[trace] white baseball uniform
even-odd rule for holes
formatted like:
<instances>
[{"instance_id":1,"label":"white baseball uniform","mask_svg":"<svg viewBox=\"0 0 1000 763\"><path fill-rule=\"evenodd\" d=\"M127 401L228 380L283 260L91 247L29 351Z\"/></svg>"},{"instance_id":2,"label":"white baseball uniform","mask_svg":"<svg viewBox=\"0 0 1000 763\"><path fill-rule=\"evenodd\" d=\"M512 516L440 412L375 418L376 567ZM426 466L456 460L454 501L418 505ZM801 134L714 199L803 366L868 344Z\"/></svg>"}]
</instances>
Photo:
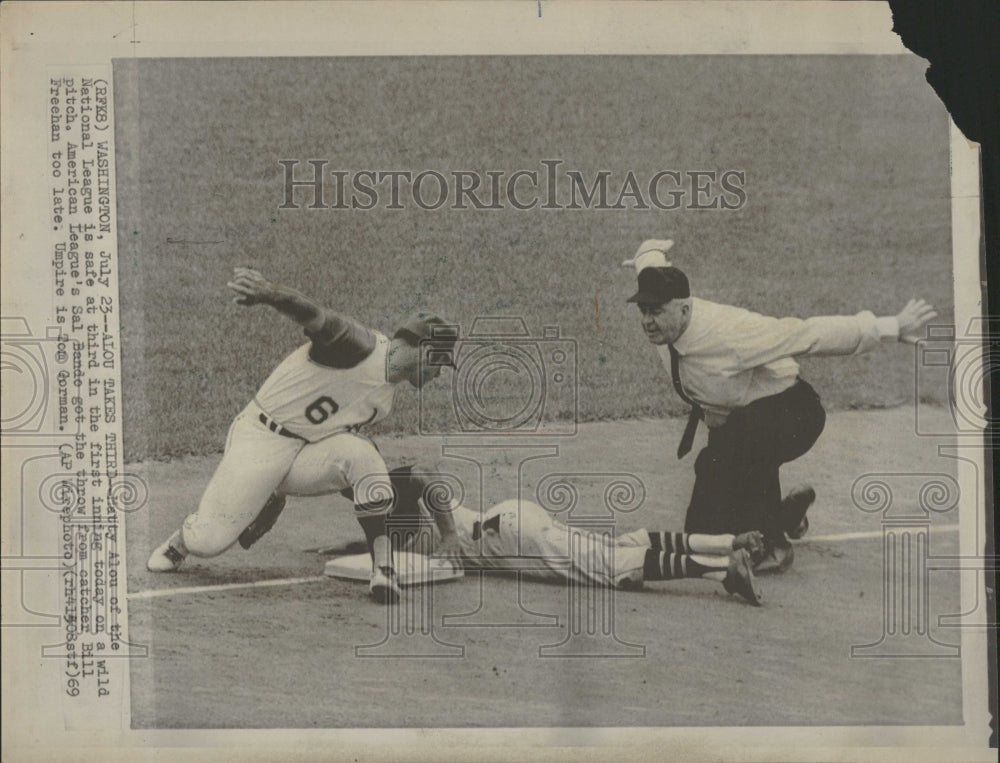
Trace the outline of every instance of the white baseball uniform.
<instances>
[{"instance_id":1,"label":"white baseball uniform","mask_svg":"<svg viewBox=\"0 0 1000 763\"><path fill-rule=\"evenodd\" d=\"M383 459L371 441L357 432L359 428L384 418L391 410L397 385L387 382L387 359L389 339L331 311L324 311L324 324L318 331L305 331L311 341L290 354L269 376L248 406L232 422L223 457L203 495L198 510L187 517L183 525L183 541L189 551L198 556L214 556L229 548L256 517L274 491L289 495L318 495L338 492L355 485L366 476L384 475L387 471Z\"/></svg>"},{"instance_id":2,"label":"white baseball uniform","mask_svg":"<svg viewBox=\"0 0 1000 763\"><path fill-rule=\"evenodd\" d=\"M463 559L470 566L485 569L507 570L520 568L526 578L547 581L590 581L617 587L642 584L645 555L650 545L644 532L631 533L616 540L610 535L568 526L558 521L540 506L532 502L515 500L502 501L481 515L462 506L455 507L452 513Z\"/></svg>"},{"instance_id":3,"label":"white baseball uniform","mask_svg":"<svg viewBox=\"0 0 1000 763\"><path fill-rule=\"evenodd\" d=\"M531 501L514 499L501 502L482 514L457 504L450 507L463 564L472 568L507 571L519 570L525 578L549 582L588 582L621 588L637 588L644 582L649 563L648 553L655 549L657 562L664 564L662 549L654 547L650 532L642 528L621 535L568 526ZM663 535L674 535L676 544L685 543L686 549L677 548L681 553L667 553L675 562L680 555L700 564L704 572L725 571L734 541L734 535L689 535L682 541L679 533L657 533L662 540ZM667 576L659 569L654 579L686 576L686 562ZM432 524L431 529L436 542L441 538L438 528Z\"/></svg>"}]
</instances>

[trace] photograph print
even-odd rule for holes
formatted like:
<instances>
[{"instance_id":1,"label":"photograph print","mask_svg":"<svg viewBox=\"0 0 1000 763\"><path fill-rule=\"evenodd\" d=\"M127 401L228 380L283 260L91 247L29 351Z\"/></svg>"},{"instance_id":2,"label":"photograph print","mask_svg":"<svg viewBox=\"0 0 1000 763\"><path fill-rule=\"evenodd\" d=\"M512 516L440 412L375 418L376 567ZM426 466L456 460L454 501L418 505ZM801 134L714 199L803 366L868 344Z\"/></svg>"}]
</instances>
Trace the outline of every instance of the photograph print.
<instances>
[{"instance_id":1,"label":"photograph print","mask_svg":"<svg viewBox=\"0 0 1000 763\"><path fill-rule=\"evenodd\" d=\"M129 632L151 655L130 665L133 728L604 727L949 725L962 723L961 634L938 619L959 610L959 573L937 571L901 593L887 589L885 566L926 563L886 555L904 547L924 556L957 554L959 508L955 461L938 454L954 429L946 372L914 361L930 327L954 323L948 113L923 81L924 62L912 55L488 56L123 58L113 61L126 461L149 483L149 509L127 517ZM911 524L892 525L889 494Z\"/></svg>"}]
</instances>

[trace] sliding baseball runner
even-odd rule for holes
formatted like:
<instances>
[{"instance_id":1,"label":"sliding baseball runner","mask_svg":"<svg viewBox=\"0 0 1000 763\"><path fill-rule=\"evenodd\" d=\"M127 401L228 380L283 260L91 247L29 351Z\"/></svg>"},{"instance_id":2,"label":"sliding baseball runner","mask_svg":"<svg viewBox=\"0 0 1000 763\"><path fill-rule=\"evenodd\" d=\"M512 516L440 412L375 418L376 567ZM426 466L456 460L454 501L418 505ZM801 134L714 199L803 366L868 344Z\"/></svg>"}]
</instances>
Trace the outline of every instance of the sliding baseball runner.
<instances>
[{"instance_id":1,"label":"sliding baseball runner","mask_svg":"<svg viewBox=\"0 0 1000 763\"><path fill-rule=\"evenodd\" d=\"M725 592L739 595L757 607L763 601L752 570L754 558L764 554L763 536L758 532L714 535L639 529L615 538L562 524L535 502L517 499L504 501L481 513L457 504L436 505L433 498L436 470L418 465L393 471L397 502L389 522L416 517L424 518L434 534L434 553L440 553L440 545L457 550L460 563L467 568L494 570L520 570L524 578L550 582L593 584L624 589L636 589L648 582L693 578L722 582Z\"/></svg>"}]
</instances>

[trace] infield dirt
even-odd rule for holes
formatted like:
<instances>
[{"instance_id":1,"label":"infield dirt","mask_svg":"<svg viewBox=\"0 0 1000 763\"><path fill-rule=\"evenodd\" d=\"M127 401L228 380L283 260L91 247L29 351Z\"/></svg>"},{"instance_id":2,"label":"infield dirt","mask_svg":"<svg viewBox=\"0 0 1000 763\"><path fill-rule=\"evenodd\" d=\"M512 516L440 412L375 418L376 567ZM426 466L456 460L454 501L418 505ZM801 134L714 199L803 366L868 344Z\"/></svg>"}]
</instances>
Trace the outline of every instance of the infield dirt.
<instances>
[{"instance_id":1,"label":"infield dirt","mask_svg":"<svg viewBox=\"0 0 1000 763\"><path fill-rule=\"evenodd\" d=\"M567 589L503 576L473 574L433 589L433 633L442 642L465 648L458 658L360 658L354 648L383 642L389 630L385 611L369 601L366 585L328 579L295 585L188 593L129 601L130 638L151 648L150 658L132 661L132 716L134 727L248 728L472 726L599 726L948 724L961 722L961 661L946 657L916 660L850 658L851 646L876 642L883 633L881 517L863 512L851 500L851 484L865 473L913 474L901 492L916 491L929 473L954 473L953 462L936 454L940 440L913 436L913 410L834 413L813 452L784 468L784 485L808 479L818 490L810 534L798 545L795 564L785 575L761 577L766 603L760 610L724 593L719 584L700 581L648 584L644 591L615 594L613 630L619 642L598 639L603 650L636 654L624 644L644 646L644 657L540 658L539 646L559 644L567 634ZM217 460L214 456L132 465L150 483L150 504L128 519L129 592L320 575L325 558L303 549L362 540L349 503L341 499L293 499L273 531L248 552L236 548L213 560L190 559L177 575L154 575L143 570L144 557L195 505ZM648 492L644 506L617 522L620 529L679 529L692 479L689 459L679 463L671 454L681 420L585 424L546 467L584 472L629 472L641 478ZM929 577L930 636L946 644L958 644L959 632L936 624L939 614L958 612L958 572L936 572ZM524 611L557 615L559 624L540 627L460 627L441 623L441 615L475 612L482 596L499 622L546 622ZM931 553L956 554L955 525L964 505L932 518ZM390 462L441 446L424 438L398 437L379 441ZM487 477L488 489L516 491L516 469L501 465ZM845 533L870 533L862 538L824 541L820 538ZM600 501L600 495L582 493L580 501ZM936 423L947 424L947 413L935 411Z\"/></svg>"}]
</instances>

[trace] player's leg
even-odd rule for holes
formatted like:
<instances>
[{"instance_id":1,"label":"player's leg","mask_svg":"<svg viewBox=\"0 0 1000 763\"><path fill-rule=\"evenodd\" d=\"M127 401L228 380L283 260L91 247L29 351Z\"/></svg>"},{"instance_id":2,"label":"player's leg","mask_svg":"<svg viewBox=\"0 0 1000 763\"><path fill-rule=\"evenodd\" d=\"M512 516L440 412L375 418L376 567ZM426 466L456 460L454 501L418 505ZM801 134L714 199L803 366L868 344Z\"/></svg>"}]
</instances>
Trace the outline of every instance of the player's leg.
<instances>
[{"instance_id":1,"label":"player's leg","mask_svg":"<svg viewBox=\"0 0 1000 763\"><path fill-rule=\"evenodd\" d=\"M284 510L286 503L286 495L276 491L269 498L262 509L255 518L241 533L238 537L238 541L242 548L249 550L261 537L272 529L278 517Z\"/></svg>"},{"instance_id":2,"label":"player's leg","mask_svg":"<svg viewBox=\"0 0 1000 763\"><path fill-rule=\"evenodd\" d=\"M762 598L754 580L749 548L759 551L764 547L759 531L737 536L731 534L713 535L639 531L625 535L622 542L608 542L607 533L596 533L576 528L566 528L555 521L552 526L564 529L570 538L571 577L623 589L637 588L647 581L662 581L690 578L721 582L727 592L738 594L754 605L759 605Z\"/></svg>"},{"instance_id":3,"label":"player's leg","mask_svg":"<svg viewBox=\"0 0 1000 763\"><path fill-rule=\"evenodd\" d=\"M238 537L260 512L284 477L302 446L302 441L280 436L265 427L245 411L235 419L230 429L223 457L204 492L196 512L189 515L177 531L151 555L146 567L154 571L170 571L176 569L188 554L203 557L217 556L234 544Z\"/></svg>"},{"instance_id":4,"label":"player's leg","mask_svg":"<svg viewBox=\"0 0 1000 763\"><path fill-rule=\"evenodd\" d=\"M758 531L750 531L736 535L730 533L714 534L689 533L670 531L655 531L640 530L626 536L619 541L620 545L628 545L632 538L639 538L645 535L645 545L657 551L665 551L669 553L703 554L714 555L727 555L735 550L746 549L752 558L762 554L764 547L763 534Z\"/></svg>"},{"instance_id":5,"label":"player's leg","mask_svg":"<svg viewBox=\"0 0 1000 763\"><path fill-rule=\"evenodd\" d=\"M756 588L747 547L759 548L762 544L760 533L737 536L688 536L681 533L652 533L642 530L627 534L624 543L618 543L612 534L595 532L561 524L538 505L528 501L511 500L498 504L483 514L475 524L478 528L479 553L471 558L478 567L503 569L515 561L525 578L553 582L595 584L617 588L640 587L644 580L670 580L682 578L701 578L722 583L728 592L739 594L755 605L762 599ZM538 566L525 568L524 560L536 561ZM693 547L719 553L692 553ZM672 548L677 543L678 552L664 551L664 547Z\"/></svg>"},{"instance_id":6,"label":"player's leg","mask_svg":"<svg viewBox=\"0 0 1000 763\"><path fill-rule=\"evenodd\" d=\"M762 554L764 548L762 533L754 531L738 535L728 534L711 535L639 530L625 535L612 551L607 561L613 568L612 577L617 587L626 588L639 587L643 582L696 578L721 582L727 592L738 594L754 605L759 605L762 599L752 572L752 554Z\"/></svg>"},{"instance_id":7,"label":"player's leg","mask_svg":"<svg viewBox=\"0 0 1000 763\"><path fill-rule=\"evenodd\" d=\"M344 433L331 436L301 449L278 490L286 495L311 496L339 493L349 488L353 497L357 519L365 535L368 548L373 560L373 569L370 587L373 597L379 602L396 603L400 594L386 522L387 515L394 505L394 491L383 459L371 441L357 434Z\"/></svg>"},{"instance_id":8,"label":"player's leg","mask_svg":"<svg viewBox=\"0 0 1000 763\"><path fill-rule=\"evenodd\" d=\"M721 581L729 565L730 558L735 554L747 554L746 549L735 549L723 554L693 554L675 551L673 552L649 548L643 558L643 580L647 582L661 580L682 580L686 578L702 578Z\"/></svg>"},{"instance_id":9,"label":"player's leg","mask_svg":"<svg viewBox=\"0 0 1000 763\"><path fill-rule=\"evenodd\" d=\"M253 522L240 534L238 541L243 548L248 549L272 528L285 506L287 495L308 496L338 493L350 501L354 502L354 492L338 460L330 457L327 442L323 441L312 446L304 446L305 454L300 453L292 467L294 474L286 479L273 494ZM409 516L419 511L416 501L420 496L420 485L411 478L412 466L403 466L390 470L388 475L396 496L394 514Z\"/></svg>"},{"instance_id":10,"label":"player's leg","mask_svg":"<svg viewBox=\"0 0 1000 763\"><path fill-rule=\"evenodd\" d=\"M663 581L694 578L721 582L727 592L739 594L752 604L759 605L762 599L752 572L752 562L750 554L745 548L737 548L724 555L682 553L678 552L658 551L651 548L645 553L642 577L644 581Z\"/></svg>"}]
</instances>

